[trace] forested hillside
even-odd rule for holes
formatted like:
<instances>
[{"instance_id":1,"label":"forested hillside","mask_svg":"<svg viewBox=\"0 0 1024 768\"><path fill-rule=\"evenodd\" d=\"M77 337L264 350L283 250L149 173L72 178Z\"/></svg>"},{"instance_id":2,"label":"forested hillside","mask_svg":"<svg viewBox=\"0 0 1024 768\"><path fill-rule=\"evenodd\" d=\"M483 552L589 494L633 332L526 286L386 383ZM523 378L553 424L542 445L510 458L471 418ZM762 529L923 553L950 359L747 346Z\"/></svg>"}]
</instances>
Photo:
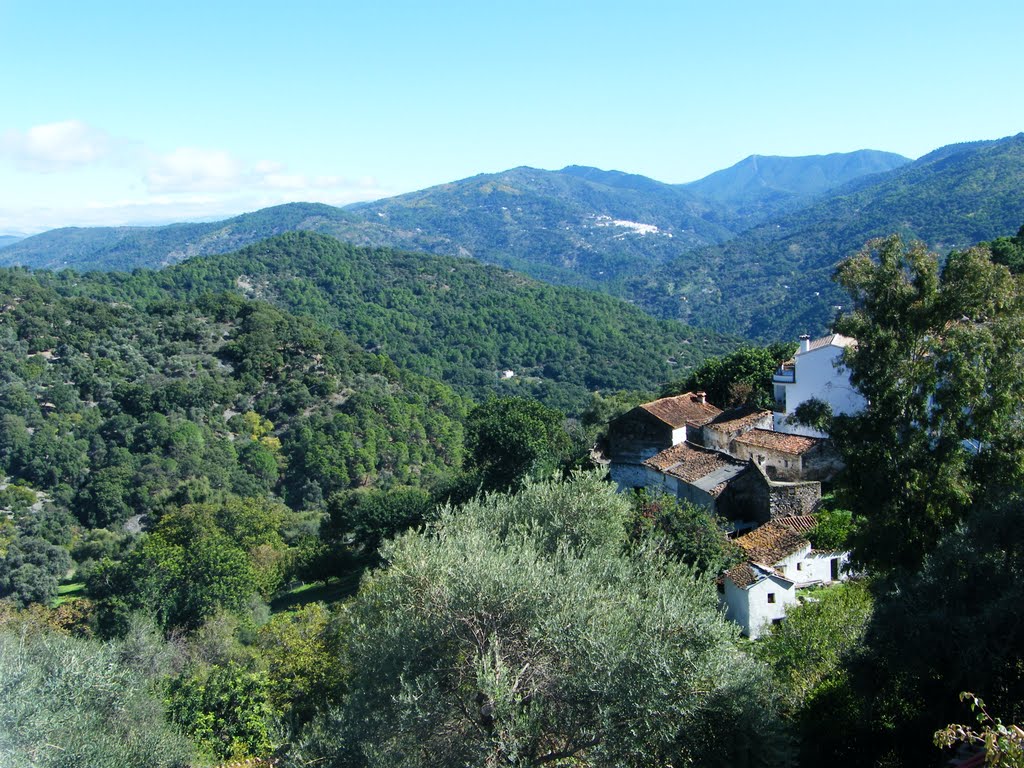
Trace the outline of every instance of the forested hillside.
<instances>
[{"instance_id":1,"label":"forested hillside","mask_svg":"<svg viewBox=\"0 0 1024 768\"><path fill-rule=\"evenodd\" d=\"M897 233L909 240L919 239L939 253L1015 232L1024 216L1024 133L1006 139L945 147L884 175L864 177L815 205L749 231L724 244L682 256L663 269L630 287L638 303L660 314L752 338L775 339L823 331L845 299L830 277L839 260L856 252L868 239Z\"/></svg>"},{"instance_id":2,"label":"forested hillside","mask_svg":"<svg viewBox=\"0 0 1024 768\"><path fill-rule=\"evenodd\" d=\"M257 497L276 491L300 508L337 490L364 485L425 482L461 466L462 424L469 404L442 384L398 371L388 359L365 352L336 331L232 294L208 294L195 301L162 298L140 309L124 303L65 296L22 271L0 271L2 395L0 399L0 471L46 496L90 527L120 526L130 517L151 512L172 499L184 500L225 493Z\"/></svg>"},{"instance_id":3,"label":"forested hillside","mask_svg":"<svg viewBox=\"0 0 1024 768\"><path fill-rule=\"evenodd\" d=\"M224 253L285 232L311 230L362 246L398 248L473 259L517 270L550 283L583 287L621 296L652 314L749 338L776 340L825 331L843 301L830 279L835 264L871 238L897 232L942 252L1014 231L1024 213L1024 134L1003 139L943 147L911 163L894 154L867 152L799 158L753 157L690 185L669 185L641 176L574 165L556 172L524 168L479 176L388 199L341 208L306 203L277 206L216 223L142 227L55 230L0 248L0 263L84 270L167 266L193 256Z\"/></svg>"},{"instance_id":4,"label":"forested hillside","mask_svg":"<svg viewBox=\"0 0 1024 768\"><path fill-rule=\"evenodd\" d=\"M345 209L306 203L277 206L212 224L54 230L0 251L0 264L84 270L166 266L192 256L224 253L286 231L306 230L331 235L358 245L381 246L467 257L521 271L548 282L617 291L620 279L644 274L654 266L700 246L722 242L767 217L803 205L854 177L894 168L903 157L867 150L855 153L802 158L765 158L753 176L746 161L689 185L672 185L642 176L581 166L548 171L525 167L481 175L371 203L356 204Z\"/></svg>"},{"instance_id":5,"label":"forested hillside","mask_svg":"<svg viewBox=\"0 0 1024 768\"><path fill-rule=\"evenodd\" d=\"M61 290L130 301L158 301L170 296L192 301L207 291L233 290L339 329L365 349L384 354L404 369L444 381L461 391L481 399L490 394L522 394L536 397L551 405L577 413L586 404L593 390L650 389L679 376L711 354L724 352L734 343L723 335L698 331L674 322L658 321L619 300L579 290L545 285L520 275L466 260L380 249L359 248L313 233L290 233L227 255L203 258L157 272L117 273L53 278ZM515 376L503 380L500 373L512 370Z\"/></svg>"},{"instance_id":6,"label":"forested hillside","mask_svg":"<svg viewBox=\"0 0 1024 768\"><path fill-rule=\"evenodd\" d=\"M735 223L731 227L735 232L748 227L740 227L740 222L753 226L805 206L855 179L887 172L911 162L908 158L892 153L869 150L860 150L855 152L803 157L785 157L752 155L729 168L718 171L700 180L680 186L704 199L725 205Z\"/></svg>"}]
</instances>

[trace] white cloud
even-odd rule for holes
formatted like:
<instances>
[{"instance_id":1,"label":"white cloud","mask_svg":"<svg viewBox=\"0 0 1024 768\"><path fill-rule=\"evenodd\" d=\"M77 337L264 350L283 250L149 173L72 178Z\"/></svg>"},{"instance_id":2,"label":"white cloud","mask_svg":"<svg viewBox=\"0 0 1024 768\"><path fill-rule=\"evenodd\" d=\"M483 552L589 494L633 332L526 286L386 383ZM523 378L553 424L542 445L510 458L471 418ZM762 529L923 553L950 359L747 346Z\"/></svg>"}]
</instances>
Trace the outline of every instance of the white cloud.
<instances>
[{"instance_id":1,"label":"white cloud","mask_svg":"<svg viewBox=\"0 0 1024 768\"><path fill-rule=\"evenodd\" d=\"M79 120L69 120L33 126L26 131L9 130L0 137L0 150L13 159L15 166L21 170L49 173L93 164L109 156L119 143L108 134Z\"/></svg>"},{"instance_id":2,"label":"white cloud","mask_svg":"<svg viewBox=\"0 0 1024 768\"><path fill-rule=\"evenodd\" d=\"M77 119L0 134L0 159L9 156L17 173L5 175L0 166L0 234L6 231L37 232L56 227L170 223L176 221L213 220L288 202L307 201L339 205L386 197L403 190L388 189L373 178L351 178L343 175L304 173L278 161L264 158L254 163L223 149L184 146L160 153L138 141L116 138Z\"/></svg>"},{"instance_id":3,"label":"white cloud","mask_svg":"<svg viewBox=\"0 0 1024 768\"><path fill-rule=\"evenodd\" d=\"M168 154L157 158L145 174L144 180L148 188L154 192L185 192L227 190L238 186L242 176L242 168L240 163L226 151L182 147Z\"/></svg>"}]
</instances>

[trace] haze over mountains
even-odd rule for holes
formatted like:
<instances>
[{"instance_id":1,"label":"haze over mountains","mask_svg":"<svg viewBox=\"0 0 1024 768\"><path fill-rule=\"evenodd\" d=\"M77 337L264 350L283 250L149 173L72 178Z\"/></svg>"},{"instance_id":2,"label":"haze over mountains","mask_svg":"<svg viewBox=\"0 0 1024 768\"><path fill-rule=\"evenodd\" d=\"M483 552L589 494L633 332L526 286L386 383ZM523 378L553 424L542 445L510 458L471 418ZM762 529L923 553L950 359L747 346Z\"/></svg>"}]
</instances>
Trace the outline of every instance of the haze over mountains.
<instances>
[{"instance_id":1,"label":"haze over mountains","mask_svg":"<svg viewBox=\"0 0 1024 768\"><path fill-rule=\"evenodd\" d=\"M601 290L625 298L656 315L758 339L790 338L799 333L824 331L841 299L829 280L834 264L873 237L898 232L943 252L1017 231L1024 218L1024 134L1006 138L944 147L914 161L890 153L871 151L798 158L753 156L697 182L675 186L637 175L577 166L551 171L523 168L477 176L388 199L340 208L306 202L277 206L216 223L55 230L0 248L0 264L83 270L166 266L193 256L229 252L282 232L308 229L353 243L467 257L521 271L547 282Z\"/></svg>"}]
</instances>

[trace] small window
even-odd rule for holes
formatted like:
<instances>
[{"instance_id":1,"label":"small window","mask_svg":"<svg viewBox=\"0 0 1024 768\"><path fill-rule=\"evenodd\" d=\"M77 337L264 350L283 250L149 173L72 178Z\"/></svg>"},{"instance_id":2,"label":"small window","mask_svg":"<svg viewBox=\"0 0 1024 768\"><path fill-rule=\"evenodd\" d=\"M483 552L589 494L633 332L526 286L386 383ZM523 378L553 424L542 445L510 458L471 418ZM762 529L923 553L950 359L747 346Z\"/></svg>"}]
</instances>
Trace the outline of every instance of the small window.
<instances>
[{"instance_id":1,"label":"small window","mask_svg":"<svg viewBox=\"0 0 1024 768\"><path fill-rule=\"evenodd\" d=\"M775 593L768 593L767 596L767 601L769 604L773 604L776 602L775 597L776 597Z\"/></svg>"},{"instance_id":2,"label":"small window","mask_svg":"<svg viewBox=\"0 0 1024 768\"><path fill-rule=\"evenodd\" d=\"M803 569L803 564L802 562L798 562L796 566L797 571L802 571Z\"/></svg>"},{"instance_id":3,"label":"small window","mask_svg":"<svg viewBox=\"0 0 1024 768\"><path fill-rule=\"evenodd\" d=\"M771 620L772 625L778 625L782 623L783 622L783 618L779 617L781 618L775 618Z\"/></svg>"}]
</instances>

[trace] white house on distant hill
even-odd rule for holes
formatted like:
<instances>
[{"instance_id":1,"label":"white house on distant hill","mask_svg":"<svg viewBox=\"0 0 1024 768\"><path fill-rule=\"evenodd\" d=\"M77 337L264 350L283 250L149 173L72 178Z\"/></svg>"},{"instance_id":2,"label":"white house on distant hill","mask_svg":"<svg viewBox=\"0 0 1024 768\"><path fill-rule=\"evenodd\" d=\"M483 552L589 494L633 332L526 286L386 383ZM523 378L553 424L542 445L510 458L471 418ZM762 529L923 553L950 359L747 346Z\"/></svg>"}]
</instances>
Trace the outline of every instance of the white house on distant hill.
<instances>
[{"instance_id":1,"label":"white house on distant hill","mask_svg":"<svg viewBox=\"0 0 1024 768\"><path fill-rule=\"evenodd\" d=\"M846 348L856 345L856 340L838 333L812 340L807 336L801 337L801 345L794 358L780 366L773 376L774 395L776 402L773 415L774 431L813 437L828 437L824 433L809 427L789 423L789 419L800 404L812 399L818 399L828 404L835 415L858 413L866 404L863 397L850 383L849 372L842 364L842 356Z\"/></svg>"}]
</instances>

